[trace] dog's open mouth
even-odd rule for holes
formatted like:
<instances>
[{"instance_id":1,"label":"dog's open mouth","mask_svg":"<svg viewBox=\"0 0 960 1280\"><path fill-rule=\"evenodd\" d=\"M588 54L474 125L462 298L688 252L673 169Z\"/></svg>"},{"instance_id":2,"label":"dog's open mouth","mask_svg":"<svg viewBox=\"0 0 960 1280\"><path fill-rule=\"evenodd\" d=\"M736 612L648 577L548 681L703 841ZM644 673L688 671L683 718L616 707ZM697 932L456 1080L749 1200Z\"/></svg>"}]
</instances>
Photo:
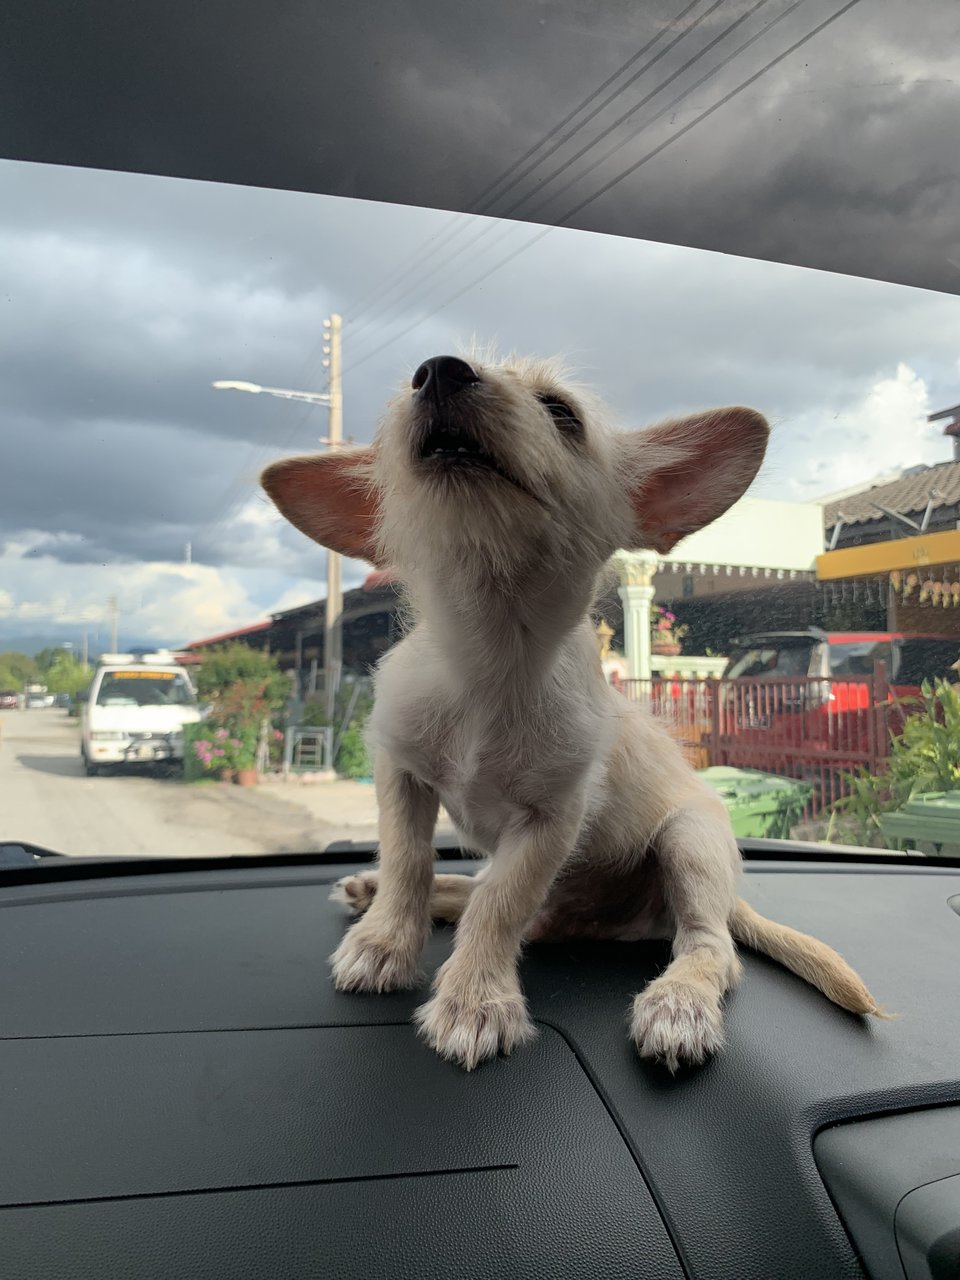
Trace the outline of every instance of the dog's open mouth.
<instances>
[{"instance_id":1,"label":"dog's open mouth","mask_svg":"<svg viewBox=\"0 0 960 1280\"><path fill-rule=\"evenodd\" d=\"M441 468L445 471L462 470L484 471L498 475L513 484L519 484L490 453L485 451L474 437L466 432L438 425L428 430L419 448L419 458L432 468Z\"/></svg>"}]
</instances>

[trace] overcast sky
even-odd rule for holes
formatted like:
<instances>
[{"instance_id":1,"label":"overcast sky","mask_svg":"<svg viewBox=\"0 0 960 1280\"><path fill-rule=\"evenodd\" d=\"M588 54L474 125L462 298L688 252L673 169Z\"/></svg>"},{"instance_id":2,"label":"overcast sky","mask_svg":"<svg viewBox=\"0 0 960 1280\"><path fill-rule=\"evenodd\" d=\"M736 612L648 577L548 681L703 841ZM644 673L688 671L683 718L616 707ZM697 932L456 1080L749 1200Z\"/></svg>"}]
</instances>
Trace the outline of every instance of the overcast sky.
<instances>
[{"instance_id":1,"label":"overcast sky","mask_svg":"<svg viewBox=\"0 0 960 1280\"><path fill-rule=\"evenodd\" d=\"M0 161L0 384L3 396L3 464L0 468L0 649L36 634L77 638L84 621L102 630L107 597L116 592L121 609L121 639L180 643L251 622L323 594L324 554L278 518L257 492L256 475L267 459L311 448L326 430L325 409L210 389L219 377L322 390L321 325L331 310L344 314L345 433L368 441L384 401L421 360L476 337L527 353L562 353L603 393L622 425L639 425L667 414L735 401L757 406L775 422L773 446L755 493L805 501L900 465L947 460L950 446L924 415L960 399L960 297L645 242L341 199ZM344 585L360 582L365 567L348 564Z\"/></svg>"}]
</instances>

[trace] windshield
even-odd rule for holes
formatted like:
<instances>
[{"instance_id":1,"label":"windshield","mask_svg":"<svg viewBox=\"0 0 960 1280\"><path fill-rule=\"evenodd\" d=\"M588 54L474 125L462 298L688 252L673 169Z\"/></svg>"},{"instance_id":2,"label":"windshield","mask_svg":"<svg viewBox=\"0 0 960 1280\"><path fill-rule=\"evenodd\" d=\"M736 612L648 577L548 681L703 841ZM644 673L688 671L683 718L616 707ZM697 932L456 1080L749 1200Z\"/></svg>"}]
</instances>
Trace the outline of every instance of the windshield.
<instances>
[{"instance_id":1,"label":"windshield","mask_svg":"<svg viewBox=\"0 0 960 1280\"><path fill-rule=\"evenodd\" d=\"M768 679L796 679L810 675L811 660L814 649L814 641L792 641L766 642L743 649L734 649L725 676L729 679L741 678Z\"/></svg>"},{"instance_id":2,"label":"windshield","mask_svg":"<svg viewBox=\"0 0 960 1280\"><path fill-rule=\"evenodd\" d=\"M0 473L0 692L0 832L71 853L267 853L378 839L369 728L377 669L413 623L405 585L367 539L330 554L281 515L257 484L261 469L280 458L371 446L387 403L410 396L416 371L443 354L493 363L510 353L563 360L566 402L546 393L537 401L567 451L556 468L538 444L529 461L536 484L587 474L600 457L621 477L640 475L635 455L594 447L593 421L618 433L727 405L752 405L774 426L764 463L744 497L701 529L683 503L648 520L658 495L640 490L603 572L587 619L606 684L657 718L708 782L732 771L783 799L736 833L883 845L883 821L911 792L960 788L960 705L960 297L858 275L850 264L930 251L943 289L956 287L955 191L936 163L917 184L912 166L956 112L955 45L863 4L818 33L805 5L708 7L689 20L631 18L646 7L623 5L615 39L600 38L580 5L576 67L514 57L501 69L452 63L428 83L405 63L384 64L377 119L400 103L411 157L433 174L417 207L397 203L404 154L330 157L320 132L310 163L330 189L374 191L373 199L0 159L0 306L4 460ZM559 653L565 618L556 597L569 576L544 577L538 564L512 581L545 653ZM280 116L266 110L249 144L250 180L270 182ZM703 418L686 472L699 479L720 469L723 440ZM426 645L416 675L423 704L461 668ZM162 729L118 725L89 712L163 707ZM516 487L488 521L513 531L529 494ZM562 503L537 491L544 555ZM468 121L460 148L437 144L433 130L460 114ZM591 543L593 496L576 501L579 546ZM458 461L442 432L433 442L439 466ZM934 682L926 707L900 705L925 682ZM670 34L649 56L637 52L661 30ZM479 472L491 459L475 448L468 463ZM936 243L920 245L919 212ZM445 802L437 830L455 833ZM843 157L821 169L823 147Z\"/></svg>"},{"instance_id":3,"label":"windshield","mask_svg":"<svg viewBox=\"0 0 960 1280\"><path fill-rule=\"evenodd\" d=\"M104 672L97 695L96 705L105 707L132 706L193 706L196 701L194 693L182 675L176 673L141 671Z\"/></svg>"}]
</instances>

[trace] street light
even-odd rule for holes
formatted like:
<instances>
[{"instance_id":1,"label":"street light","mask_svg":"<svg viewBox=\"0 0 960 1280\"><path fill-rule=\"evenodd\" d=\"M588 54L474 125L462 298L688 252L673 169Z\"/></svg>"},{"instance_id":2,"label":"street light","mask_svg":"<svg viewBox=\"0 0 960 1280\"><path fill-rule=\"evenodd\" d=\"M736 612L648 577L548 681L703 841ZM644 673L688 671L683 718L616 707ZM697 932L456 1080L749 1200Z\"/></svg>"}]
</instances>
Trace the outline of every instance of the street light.
<instances>
[{"instance_id":1,"label":"street light","mask_svg":"<svg viewBox=\"0 0 960 1280\"><path fill-rule=\"evenodd\" d=\"M239 391L254 394L267 394L277 398L327 406L329 411L329 435L320 439L320 443L331 449L340 448L344 442L342 436L341 316L335 315L324 321L323 367L329 369L329 394L263 386L248 381L220 380L211 384L214 389ZM333 723L336 695L342 667L342 636L341 627L342 601L341 560L340 554L327 549L327 593L325 607L324 659L325 690L328 720ZM345 443L354 444L351 437Z\"/></svg>"},{"instance_id":2,"label":"street light","mask_svg":"<svg viewBox=\"0 0 960 1280\"><path fill-rule=\"evenodd\" d=\"M254 394L266 394L279 398L304 402L308 403L329 405L332 397L328 394L264 386L250 382L231 380L219 380L211 384L214 389L239 391Z\"/></svg>"}]
</instances>

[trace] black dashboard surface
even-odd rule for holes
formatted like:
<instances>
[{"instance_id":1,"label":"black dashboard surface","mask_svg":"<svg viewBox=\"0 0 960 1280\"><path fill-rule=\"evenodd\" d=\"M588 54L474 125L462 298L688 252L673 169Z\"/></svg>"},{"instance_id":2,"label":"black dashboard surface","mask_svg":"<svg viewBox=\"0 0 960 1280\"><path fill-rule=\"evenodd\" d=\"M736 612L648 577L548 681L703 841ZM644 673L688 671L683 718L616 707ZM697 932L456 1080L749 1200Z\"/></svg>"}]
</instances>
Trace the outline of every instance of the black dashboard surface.
<instances>
[{"instance_id":1,"label":"black dashboard surface","mask_svg":"<svg viewBox=\"0 0 960 1280\"><path fill-rule=\"evenodd\" d=\"M22 873L0 891L0 1248L4 1275L29 1277L260 1276L694 1276L712 1280L791 1280L862 1276L862 1264L816 1167L813 1146L817 1133L845 1121L960 1102L960 1025L955 1017L960 919L951 908L960 870L935 863L789 863L750 861L745 892L757 909L836 944L898 1020L862 1024L771 963L747 953L744 980L727 1002L727 1049L704 1069L671 1077L637 1060L624 1034L628 1000L667 960L661 944L572 944L530 947L521 974L540 1033L534 1045L468 1074L440 1061L414 1036L408 1018L424 991L375 997L335 993L325 962L345 923L327 896L331 882L350 867L312 864L162 870L78 880ZM438 928L427 949L427 973L447 954L453 933Z\"/></svg>"}]
</instances>

